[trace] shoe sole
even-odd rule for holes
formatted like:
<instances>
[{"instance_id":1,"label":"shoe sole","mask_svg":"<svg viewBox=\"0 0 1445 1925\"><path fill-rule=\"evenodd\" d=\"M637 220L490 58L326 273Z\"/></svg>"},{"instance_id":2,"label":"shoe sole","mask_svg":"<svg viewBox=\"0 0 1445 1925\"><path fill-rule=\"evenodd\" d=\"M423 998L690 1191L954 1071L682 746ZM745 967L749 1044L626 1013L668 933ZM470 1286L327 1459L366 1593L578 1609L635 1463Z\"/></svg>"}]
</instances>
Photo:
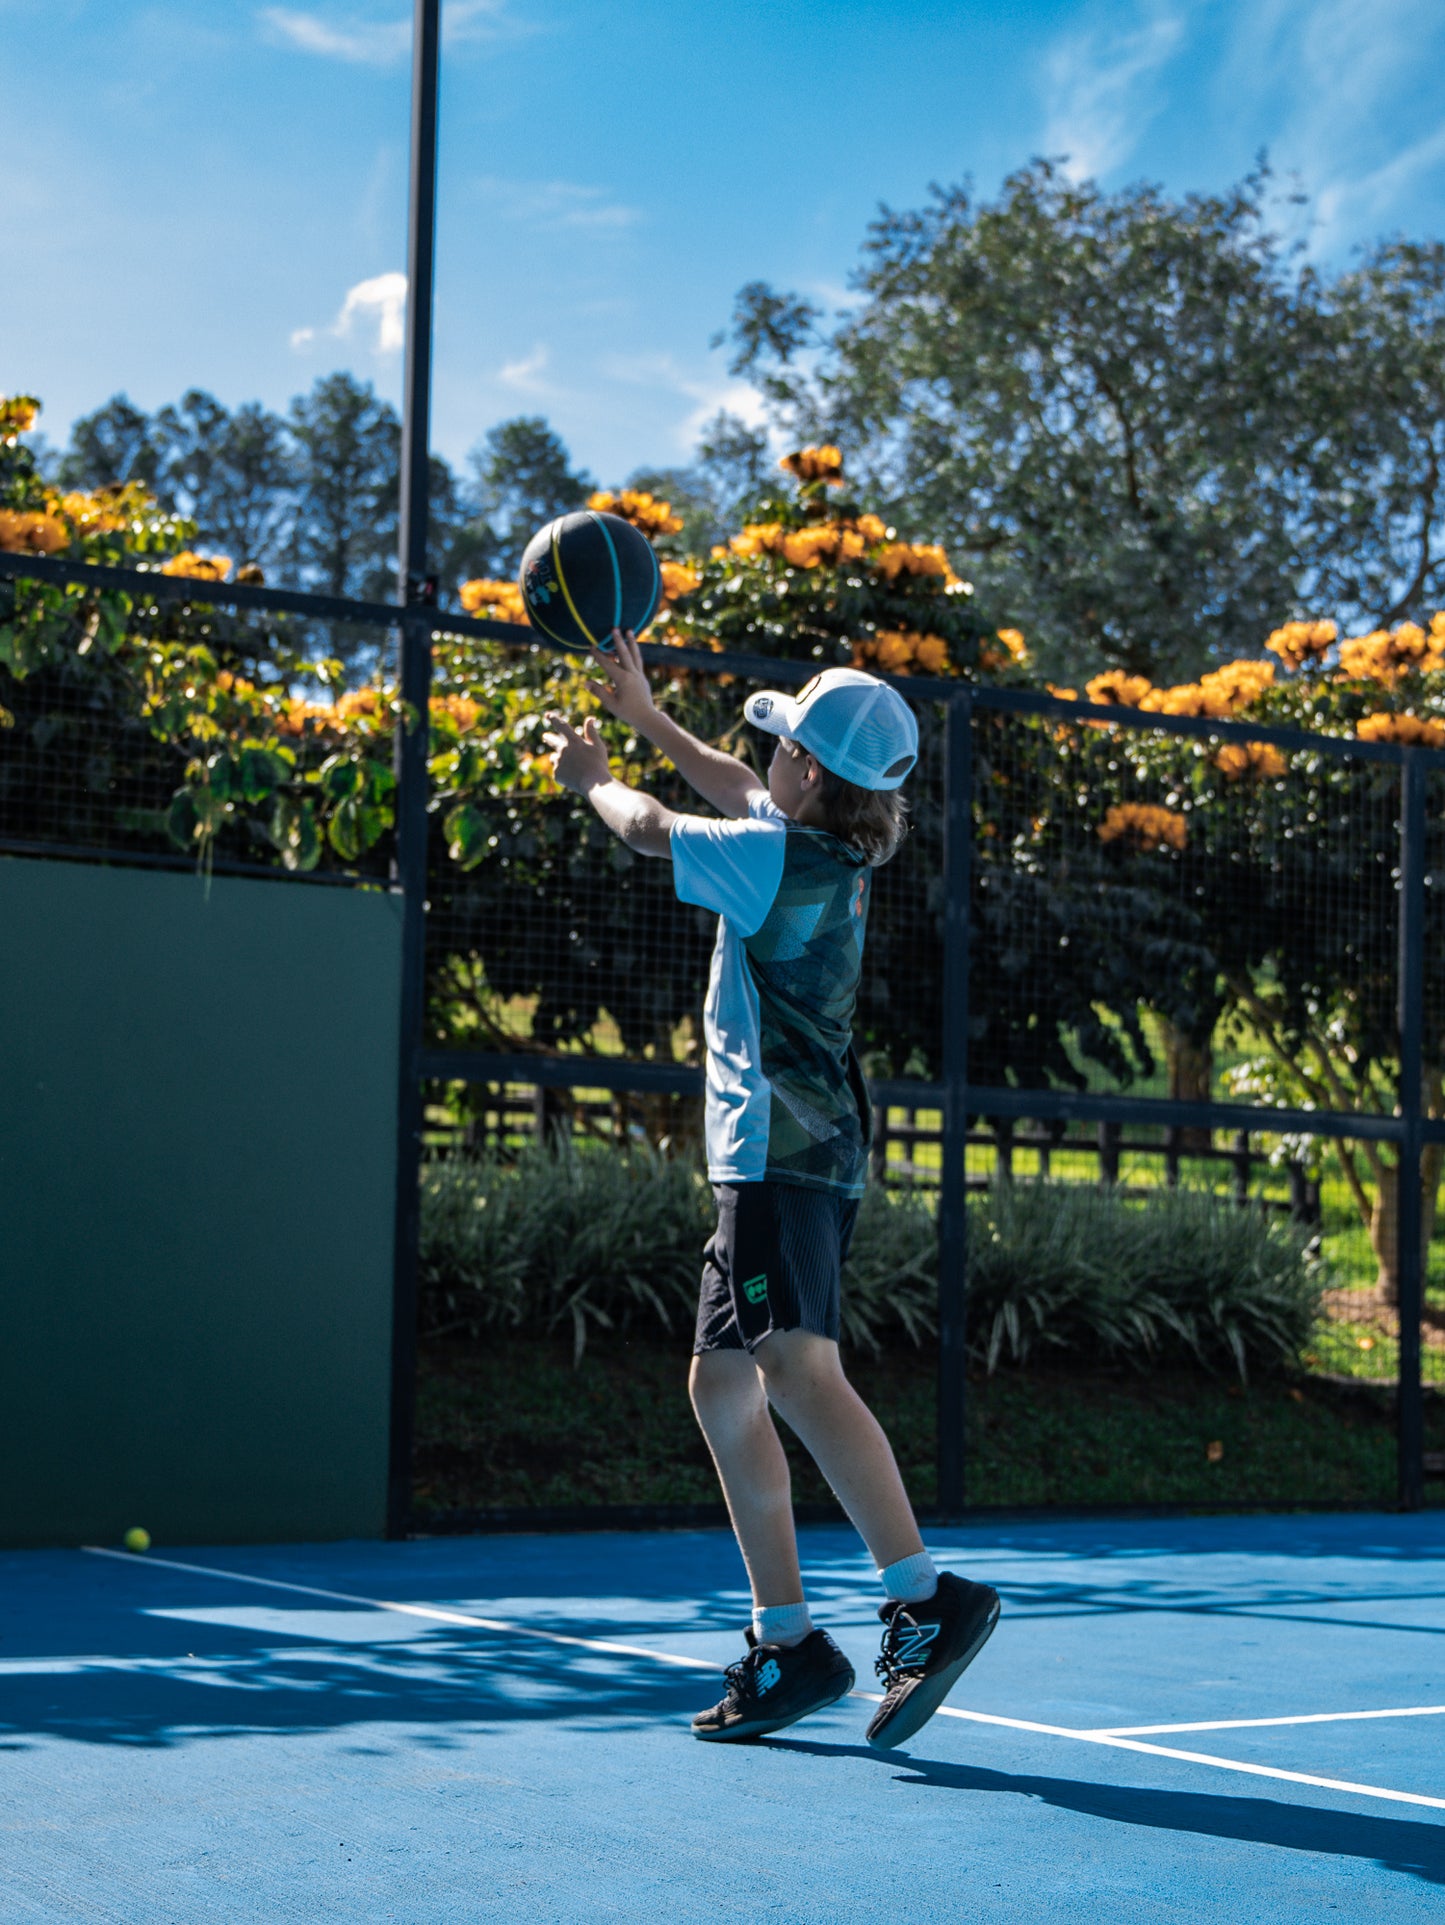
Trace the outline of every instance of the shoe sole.
<instances>
[{"instance_id":1,"label":"shoe sole","mask_svg":"<svg viewBox=\"0 0 1445 1925\"><path fill-rule=\"evenodd\" d=\"M996 1601L989 1616L971 1645L956 1661L933 1675L923 1678L900 1704L886 1726L880 1732L868 1734L867 1741L871 1748L882 1750L894 1749L912 1736L933 1716L955 1683L988 1641L999 1621L1001 1605Z\"/></svg>"},{"instance_id":2,"label":"shoe sole","mask_svg":"<svg viewBox=\"0 0 1445 1925\"><path fill-rule=\"evenodd\" d=\"M714 1730L703 1730L693 1727L693 1736L705 1742L725 1742L751 1739L786 1728L838 1701L851 1691L856 1681L854 1674L850 1671L838 1681L837 1689L826 1696L784 1718L742 1722Z\"/></svg>"}]
</instances>

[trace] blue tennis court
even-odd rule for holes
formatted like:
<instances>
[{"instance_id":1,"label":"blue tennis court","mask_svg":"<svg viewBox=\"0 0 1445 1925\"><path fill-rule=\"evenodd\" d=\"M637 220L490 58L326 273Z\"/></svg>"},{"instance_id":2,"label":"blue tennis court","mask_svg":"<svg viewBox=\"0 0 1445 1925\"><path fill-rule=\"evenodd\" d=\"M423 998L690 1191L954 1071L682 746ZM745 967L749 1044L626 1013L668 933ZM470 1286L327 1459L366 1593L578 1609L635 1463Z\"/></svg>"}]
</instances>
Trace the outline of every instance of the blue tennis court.
<instances>
[{"instance_id":1,"label":"blue tennis court","mask_svg":"<svg viewBox=\"0 0 1445 1925\"><path fill-rule=\"evenodd\" d=\"M1438 1919L1445 1874L1445 1564L1438 1516L1348 1516L995 1523L930 1533L939 1561L994 1582L1006 1601L1000 1632L906 1752L871 1753L861 1740L869 1706L855 1698L759 1744L702 1746L688 1734L687 1716L714 1697L716 1668L739 1655L748 1599L733 1541L724 1532L481 1538L125 1553L33 1552L0 1556L5 1920L348 1920L605 1919L951 1920ZM802 1534L813 1605L871 1684L877 1586L850 1533L817 1527Z\"/></svg>"}]
</instances>

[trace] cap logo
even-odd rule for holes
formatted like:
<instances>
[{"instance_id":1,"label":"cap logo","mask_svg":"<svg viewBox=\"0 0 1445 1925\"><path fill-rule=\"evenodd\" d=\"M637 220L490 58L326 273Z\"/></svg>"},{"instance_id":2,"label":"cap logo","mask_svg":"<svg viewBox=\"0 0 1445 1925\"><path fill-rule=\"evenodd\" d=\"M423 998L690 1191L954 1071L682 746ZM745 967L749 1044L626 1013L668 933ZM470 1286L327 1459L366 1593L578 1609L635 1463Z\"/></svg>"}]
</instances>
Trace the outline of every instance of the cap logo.
<instances>
[{"instance_id":1,"label":"cap logo","mask_svg":"<svg viewBox=\"0 0 1445 1925\"><path fill-rule=\"evenodd\" d=\"M755 698L751 706L754 717L760 721L766 719L771 713L774 705L770 697L762 695Z\"/></svg>"}]
</instances>

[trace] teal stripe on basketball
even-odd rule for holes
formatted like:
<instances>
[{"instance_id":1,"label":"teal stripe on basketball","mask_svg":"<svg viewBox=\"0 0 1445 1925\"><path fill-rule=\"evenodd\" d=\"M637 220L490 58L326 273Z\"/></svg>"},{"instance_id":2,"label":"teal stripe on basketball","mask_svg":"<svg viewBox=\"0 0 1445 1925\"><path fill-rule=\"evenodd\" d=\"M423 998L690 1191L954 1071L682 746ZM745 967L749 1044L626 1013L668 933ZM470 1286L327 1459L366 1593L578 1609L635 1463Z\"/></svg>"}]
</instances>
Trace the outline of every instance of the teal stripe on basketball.
<instances>
[{"instance_id":1,"label":"teal stripe on basketball","mask_svg":"<svg viewBox=\"0 0 1445 1925\"><path fill-rule=\"evenodd\" d=\"M660 595L661 581L660 569L655 552L649 542L647 547L652 566L652 575L653 579L651 596L645 612L635 625L635 632L640 632L650 623L658 605Z\"/></svg>"},{"instance_id":2,"label":"teal stripe on basketball","mask_svg":"<svg viewBox=\"0 0 1445 1925\"><path fill-rule=\"evenodd\" d=\"M603 534L611 564L614 584L614 613L609 632L622 626L622 583L620 566L614 542L605 522L594 512L589 511L590 518Z\"/></svg>"}]
</instances>

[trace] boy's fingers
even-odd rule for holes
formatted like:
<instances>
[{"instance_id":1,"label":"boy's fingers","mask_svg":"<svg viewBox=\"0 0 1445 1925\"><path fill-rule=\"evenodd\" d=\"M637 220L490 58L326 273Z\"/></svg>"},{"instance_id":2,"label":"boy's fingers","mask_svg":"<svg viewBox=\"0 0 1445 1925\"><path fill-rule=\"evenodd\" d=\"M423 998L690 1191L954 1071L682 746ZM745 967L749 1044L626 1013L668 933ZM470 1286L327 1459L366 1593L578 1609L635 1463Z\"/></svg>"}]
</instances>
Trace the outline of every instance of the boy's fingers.
<instances>
[{"instance_id":1,"label":"boy's fingers","mask_svg":"<svg viewBox=\"0 0 1445 1925\"><path fill-rule=\"evenodd\" d=\"M595 718L588 716L585 721L583 727L585 741L590 746L601 746L601 739L599 729Z\"/></svg>"}]
</instances>

